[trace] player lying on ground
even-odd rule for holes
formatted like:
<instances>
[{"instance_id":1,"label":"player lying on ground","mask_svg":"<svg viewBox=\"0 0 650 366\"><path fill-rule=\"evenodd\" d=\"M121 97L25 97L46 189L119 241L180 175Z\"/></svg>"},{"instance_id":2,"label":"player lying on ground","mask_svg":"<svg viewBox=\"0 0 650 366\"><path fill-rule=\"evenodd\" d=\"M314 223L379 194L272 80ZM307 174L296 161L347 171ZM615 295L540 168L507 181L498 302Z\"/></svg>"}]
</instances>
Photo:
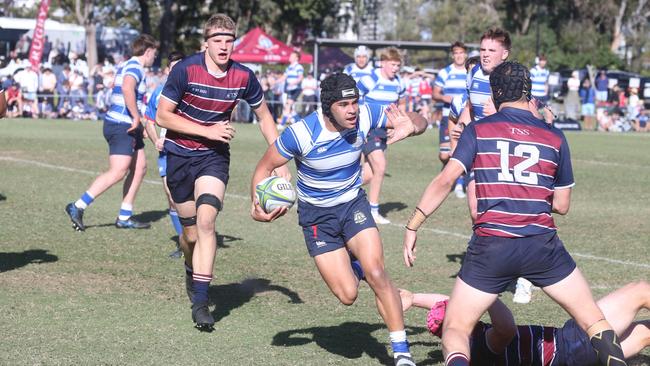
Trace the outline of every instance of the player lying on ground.
<instances>
[{"instance_id":1,"label":"player lying on ground","mask_svg":"<svg viewBox=\"0 0 650 366\"><path fill-rule=\"evenodd\" d=\"M350 305L357 299L359 280L365 279L375 293L378 309L389 330L396 365L413 365L405 333L399 295L384 269L383 249L380 236L373 219L365 192L361 189L361 155L363 142L371 130L377 128L393 129L388 143L396 142L411 135L422 133L426 128L426 120L416 113L405 113L393 105L386 107L371 102L359 107L359 92L352 77L344 74L333 74L321 82L322 108L287 128L274 144L270 146L258 164L253 175L251 191L252 202L251 215L257 221L270 221L286 212L286 206L266 214L257 201L255 190L256 183L271 175L273 170L285 164L292 158L296 158L299 224L302 228L309 253L314 259L317 269L332 292L343 304Z\"/></svg>"},{"instance_id":2,"label":"player lying on ground","mask_svg":"<svg viewBox=\"0 0 650 366\"><path fill-rule=\"evenodd\" d=\"M471 340L471 366L490 365L577 366L588 366L599 365L596 351L592 346L586 333L578 327L573 319L568 320L561 328L533 325L516 325L510 310L498 299L488 310L491 324L479 322L472 333ZM634 320L642 309L650 310L650 286L645 280L628 284L600 299L597 303L618 336L626 359L634 357L650 344L650 319ZM427 327L434 336L441 337L448 296L434 293L414 293L400 289L400 294L404 312L413 306L429 310L427 317Z\"/></svg>"}]
</instances>

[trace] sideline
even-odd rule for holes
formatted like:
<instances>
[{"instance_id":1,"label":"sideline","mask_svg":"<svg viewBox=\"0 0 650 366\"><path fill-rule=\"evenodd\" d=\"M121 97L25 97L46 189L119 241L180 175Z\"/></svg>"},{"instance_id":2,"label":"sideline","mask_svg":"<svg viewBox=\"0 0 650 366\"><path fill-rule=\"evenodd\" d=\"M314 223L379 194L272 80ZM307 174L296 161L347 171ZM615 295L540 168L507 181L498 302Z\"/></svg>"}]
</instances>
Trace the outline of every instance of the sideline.
<instances>
[{"instance_id":1,"label":"sideline","mask_svg":"<svg viewBox=\"0 0 650 366\"><path fill-rule=\"evenodd\" d=\"M4 161L27 164L46 168L64 171L79 173L87 175L96 176L100 172L96 172L68 167L64 166L45 163L37 161L22 159L4 156L0 156L0 161ZM650 269L650 264L627 261L597 256L575 252L571 252L571 255L581 258L628 266ZM437 234L451 236L461 238L467 240L471 239L469 235L444 230L429 228L422 228L419 230L431 232ZM235 198L248 200L250 197L230 193L226 193L227 196ZM143 182L156 185L162 185L162 181L146 179ZM401 229L404 227L404 224L391 223L389 226ZM612 165L624 165L620 164L612 163Z\"/></svg>"}]
</instances>

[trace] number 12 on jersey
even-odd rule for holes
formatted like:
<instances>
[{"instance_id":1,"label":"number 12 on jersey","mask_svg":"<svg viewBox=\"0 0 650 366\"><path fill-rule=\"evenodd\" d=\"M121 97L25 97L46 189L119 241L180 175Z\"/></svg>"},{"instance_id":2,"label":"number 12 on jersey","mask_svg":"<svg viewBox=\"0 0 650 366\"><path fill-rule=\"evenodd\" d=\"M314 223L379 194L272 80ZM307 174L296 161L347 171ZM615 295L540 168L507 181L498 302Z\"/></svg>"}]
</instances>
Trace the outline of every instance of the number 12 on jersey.
<instances>
[{"instance_id":1,"label":"number 12 on jersey","mask_svg":"<svg viewBox=\"0 0 650 366\"><path fill-rule=\"evenodd\" d=\"M515 182L536 185L538 184L538 178L537 173L531 172L526 170L539 162L540 151L536 146L524 144L516 144L513 155L516 157L526 158L513 167L513 173L510 172L510 142L499 140L496 145L500 152L500 164L501 170L498 174L498 181Z\"/></svg>"}]
</instances>

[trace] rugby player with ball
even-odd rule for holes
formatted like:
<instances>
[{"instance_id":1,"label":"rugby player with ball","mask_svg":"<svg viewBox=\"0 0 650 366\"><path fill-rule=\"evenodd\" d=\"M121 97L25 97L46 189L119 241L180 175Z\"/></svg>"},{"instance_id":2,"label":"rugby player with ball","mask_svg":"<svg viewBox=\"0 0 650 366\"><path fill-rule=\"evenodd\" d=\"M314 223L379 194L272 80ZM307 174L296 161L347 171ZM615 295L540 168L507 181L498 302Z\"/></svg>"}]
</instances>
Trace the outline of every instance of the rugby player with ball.
<instances>
[{"instance_id":1,"label":"rugby player with ball","mask_svg":"<svg viewBox=\"0 0 650 366\"><path fill-rule=\"evenodd\" d=\"M258 164L253 175L251 187L252 206L251 215L256 221L271 221L287 212L287 207L280 207L267 214L260 204L256 191L257 183L270 176L275 168L283 165L292 159L296 159L299 224L302 228L308 251L322 277L334 295L345 305L352 305L357 298L359 281L363 278L374 291L379 312L389 329L392 348L396 365L414 365L406 338L399 294L384 269L383 250L380 236L370 211L370 207L364 191L360 188L362 181L360 158L363 144L371 129L384 128L392 129L388 143L393 143L412 135L419 134L426 130L426 119L415 113L405 113L393 105L385 106L369 103L359 106L359 92L353 78L337 72L323 80L321 84L322 109L314 112L298 122L289 126L267 151Z\"/></svg>"}]
</instances>

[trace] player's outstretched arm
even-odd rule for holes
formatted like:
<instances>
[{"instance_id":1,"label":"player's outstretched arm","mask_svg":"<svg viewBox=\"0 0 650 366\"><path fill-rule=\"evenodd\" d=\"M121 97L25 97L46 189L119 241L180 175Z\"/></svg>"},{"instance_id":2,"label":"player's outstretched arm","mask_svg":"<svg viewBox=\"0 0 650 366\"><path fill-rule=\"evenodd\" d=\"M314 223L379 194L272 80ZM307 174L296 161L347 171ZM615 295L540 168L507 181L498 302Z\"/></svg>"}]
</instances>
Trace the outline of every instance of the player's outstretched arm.
<instances>
[{"instance_id":1,"label":"player's outstretched arm","mask_svg":"<svg viewBox=\"0 0 650 366\"><path fill-rule=\"evenodd\" d=\"M215 124L211 126L203 126L199 124L191 122L175 113L176 106L177 105L162 96L159 101L158 109L156 115L156 122L159 126L170 130L189 135L203 137L211 140L224 142L228 143L234 136L235 130L229 122Z\"/></svg>"},{"instance_id":2,"label":"player's outstretched arm","mask_svg":"<svg viewBox=\"0 0 650 366\"><path fill-rule=\"evenodd\" d=\"M272 172L278 168L286 164L289 161L279 153L275 145L276 144L271 144L262 158L258 163L252 176L250 191L252 204L251 209L251 215L254 220L264 222L270 222L283 215L288 211L288 207L280 207L269 213L266 213L261 206L256 195L256 185L262 180L272 175Z\"/></svg>"},{"instance_id":3,"label":"player's outstretched arm","mask_svg":"<svg viewBox=\"0 0 650 366\"><path fill-rule=\"evenodd\" d=\"M390 129L389 134L388 144L392 144L410 136L413 136L421 134L427 129L427 122L425 118L419 114L414 112L405 112L391 104L385 111L387 116L386 128Z\"/></svg>"},{"instance_id":4,"label":"player's outstretched arm","mask_svg":"<svg viewBox=\"0 0 650 366\"><path fill-rule=\"evenodd\" d=\"M406 311L413 306L421 308L428 310L432 308L436 303L449 299L449 296L443 294L433 293L413 293L410 291L399 288L399 292L402 304L403 311Z\"/></svg>"},{"instance_id":5,"label":"player's outstretched arm","mask_svg":"<svg viewBox=\"0 0 650 366\"><path fill-rule=\"evenodd\" d=\"M497 299L487 310L491 320L492 326L487 332L486 337L491 350L496 354L500 354L504 352L507 346L511 342L517 331L517 328L512 313L508 308L501 300Z\"/></svg>"},{"instance_id":6,"label":"player's outstretched arm","mask_svg":"<svg viewBox=\"0 0 650 366\"><path fill-rule=\"evenodd\" d=\"M271 114L265 101L262 102L254 111L259 122L259 126L263 136L269 145L272 145L278 137L278 133L275 122ZM288 181L292 180L290 171L286 165L283 165L274 170L275 175L283 177Z\"/></svg>"},{"instance_id":7,"label":"player's outstretched arm","mask_svg":"<svg viewBox=\"0 0 650 366\"><path fill-rule=\"evenodd\" d=\"M431 182L425 190L409 220L406 225L406 229L403 244L404 245L403 252L404 260L407 267L413 266L415 258L417 235L417 231L427 218L444 202L457 178L464 172L464 168L461 163L455 160L451 160L445 167Z\"/></svg>"}]
</instances>

